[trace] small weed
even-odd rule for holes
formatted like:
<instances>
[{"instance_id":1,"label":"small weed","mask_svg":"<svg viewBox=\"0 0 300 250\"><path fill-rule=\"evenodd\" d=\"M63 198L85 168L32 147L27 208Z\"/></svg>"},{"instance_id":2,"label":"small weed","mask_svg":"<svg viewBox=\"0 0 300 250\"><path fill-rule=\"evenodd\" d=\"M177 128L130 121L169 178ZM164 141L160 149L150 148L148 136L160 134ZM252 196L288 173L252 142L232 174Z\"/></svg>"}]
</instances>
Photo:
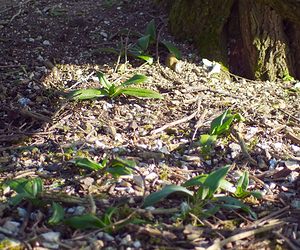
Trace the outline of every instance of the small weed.
<instances>
[{"instance_id":1,"label":"small weed","mask_svg":"<svg viewBox=\"0 0 300 250\"><path fill-rule=\"evenodd\" d=\"M205 217L209 217L215 214L221 209L240 209L248 213L252 218L256 218L256 214L252 211L250 207L245 204L240 200L238 198L242 199L251 196L258 198L262 198L259 192L248 191L249 177L247 172L243 173L238 182L236 187L228 181L225 178L231 166L225 166L214 171L209 174L200 175L187 181L181 186L173 185L169 185L156 192L152 193L145 198L143 207L151 206L174 193L178 193L189 197L190 201L190 212L198 216ZM222 190L231 193L233 196L227 196L215 195ZM191 187L197 188L194 193L186 188ZM186 211L185 214L189 214Z\"/></svg>"},{"instance_id":2,"label":"small weed","mask_svg":"<svg viewBox=\"0 0 300 250\"><path fill-rule=\"evenodd\" d=\"M221 114L221 115L217 117L211 122L209 134L204 134L200 136L200 144L201 148L200 152L202 156L206 159L210 159L210 154L217 140L220 135L228 134L229 131L231 126L234 121L242 121L245 119L239 114L231 114L231 110L226 110L226 111Z\"/></svg>"},{"instance_id":3,"label":"small weed","mask_svg":"<svg viewBox=\"0 0 300 250\"><path fill-rule=\"evenodd\" d=\"M141 88L132 87L129 85L140 83L146 81L147 77L143 75L135 75L126 81L119 85L115 85L114 83L110 83L102 72L98 72L97 76L98 76L99 81L103 88L95 89L84 89L76 90L72 91L67 94L67 98L71 100L86 100L93 99L101 97L105 97L114 98L121 95L126 95L143 98L155 98L162 99L163 97L159 93L152 90Z\"/></svg>"}]
</instances>

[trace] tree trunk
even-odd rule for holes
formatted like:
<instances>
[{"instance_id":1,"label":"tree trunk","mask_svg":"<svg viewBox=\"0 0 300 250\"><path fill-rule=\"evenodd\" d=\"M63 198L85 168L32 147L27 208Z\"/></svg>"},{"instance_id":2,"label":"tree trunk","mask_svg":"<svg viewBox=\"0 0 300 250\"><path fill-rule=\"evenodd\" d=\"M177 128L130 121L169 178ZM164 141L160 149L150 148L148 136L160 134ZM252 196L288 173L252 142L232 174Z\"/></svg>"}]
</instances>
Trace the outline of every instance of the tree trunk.
<instances>
[{"instance_id":1,"label":"tree trunk","mask_svg":"<svg viewBox=\"0 0 300 250\"><path fill-rule=\"evenodd\" d=\"M159 2L168 4L170 11L169 19L171 31L180 38L192 38L198 48L202 57L217 61L228 67L231 72L253 79L270 80L282 79L289 76L300 78L300 1L296 0L222 0L160 0Z\"/></svg>"}]
</instances>

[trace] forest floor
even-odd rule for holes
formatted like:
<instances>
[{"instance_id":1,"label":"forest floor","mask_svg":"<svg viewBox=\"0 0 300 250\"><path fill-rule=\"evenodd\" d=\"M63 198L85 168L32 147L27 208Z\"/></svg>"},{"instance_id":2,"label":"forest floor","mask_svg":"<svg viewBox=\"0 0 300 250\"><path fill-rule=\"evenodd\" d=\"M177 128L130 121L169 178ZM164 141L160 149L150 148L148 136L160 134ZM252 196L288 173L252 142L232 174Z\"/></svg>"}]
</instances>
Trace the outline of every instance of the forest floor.
<instances>
[{"instance_id":1,"label":"forest floor","mask_svg":"<svg viewBox=\"0 0 300 250\"><path fill-rule=\"evenodd\" d=\"M0 1L0 178L1 184L0 225L0 249L230 249L300 249L299 213L300 209L299 177L300 157L300 95L292 81L265 82L248 80L222 71L201 58L190 42L177 40L169 33L167 15L150 1L84 0L68 1ZM109 81L119 84L138 74L147 76L148 80L139 86L159 92L164 99L142 99L124 95L114 98L106 97L85 101L65 99L65 93L78 89L101 87L96 74L102 71ZM141 37L151 20L155 20L158 41L149 46L148 53L155 58L152 65L118 52L123 48L127 49ZM159 41L173 42L182 53L180 70L175 71L164 64L168 51ZM224 112L229 112L220 123L232 118L232 124L225 124L224 132L215 136L210 123ZM194 181L189 188L186 182L200 175ZM164 190L149 198L148 194ZM260 197L251 191L260 191ZM205 135L213 141L205 141Z\"/></svg>"}]
</instances>

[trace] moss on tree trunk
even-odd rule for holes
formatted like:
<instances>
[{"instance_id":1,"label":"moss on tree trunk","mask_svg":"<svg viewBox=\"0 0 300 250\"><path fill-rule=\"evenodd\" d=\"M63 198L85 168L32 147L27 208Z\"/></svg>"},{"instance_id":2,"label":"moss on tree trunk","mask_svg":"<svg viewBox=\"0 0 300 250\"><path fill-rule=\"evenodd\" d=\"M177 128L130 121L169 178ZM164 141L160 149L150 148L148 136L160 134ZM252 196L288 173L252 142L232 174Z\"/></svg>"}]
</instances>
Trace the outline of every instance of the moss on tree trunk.
<instances>
[{"instance_id":1,"label":"moss on tree trunk","mask_svg":"<svg viewBox=\"0 0 300 250\"><path fill-rule=\"evenodd\" d=\"M300 78L300 2L295 0L259 0L255 1L249 0L216 0L212 1L206 0L159 0L165 3L170 7L170 13L169 18L171 31L180 38L192 38L199 50L201 56L213 60L218 61L228 66L232 72L251 78L266 80L266 79L273 80L290 75Z\"/></svg>"}]
</instances>

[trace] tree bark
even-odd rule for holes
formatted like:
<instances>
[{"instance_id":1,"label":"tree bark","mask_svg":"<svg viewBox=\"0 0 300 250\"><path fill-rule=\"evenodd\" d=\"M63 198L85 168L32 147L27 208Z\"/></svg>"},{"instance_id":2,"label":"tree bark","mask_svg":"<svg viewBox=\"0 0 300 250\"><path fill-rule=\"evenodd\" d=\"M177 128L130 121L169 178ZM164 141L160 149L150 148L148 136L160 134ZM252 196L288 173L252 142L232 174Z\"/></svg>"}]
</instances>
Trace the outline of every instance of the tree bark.
<instances>
[{"instance_id":1,"label":"tree bark","mask_svg":"<svg viewBox=\"0 0 300 250\"><path fill-rule=\"evenodd\" d=\"M168 5L170 9L169 19L171 31L180 38L192 38L199 50L201 56L213 60L217 61L228 67L231 72L253 79L270 80L282 79L289 76L300 78L300 0L294 0L216 0L212 1L206 0L159 0Z\"/></svg>"}]
</instances>

